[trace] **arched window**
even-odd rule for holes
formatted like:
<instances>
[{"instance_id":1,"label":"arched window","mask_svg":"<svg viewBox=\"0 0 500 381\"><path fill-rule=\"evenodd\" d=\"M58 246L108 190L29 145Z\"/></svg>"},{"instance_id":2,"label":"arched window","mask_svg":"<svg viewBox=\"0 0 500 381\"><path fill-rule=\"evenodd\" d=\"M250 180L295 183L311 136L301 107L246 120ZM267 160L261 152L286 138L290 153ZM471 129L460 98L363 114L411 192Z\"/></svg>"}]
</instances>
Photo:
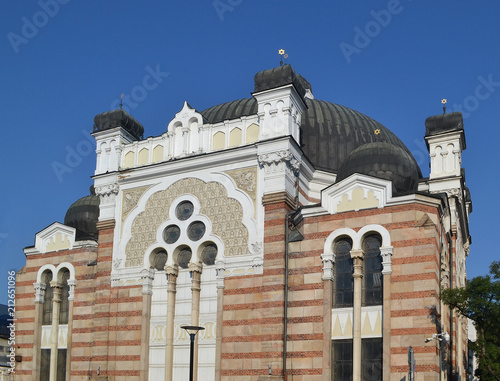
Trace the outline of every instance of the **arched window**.
<instances>
[{"instance_id":1,"label":"arched window","mask_svg":"<svg viewBox=\"0 0 500 381\"><path fill-rule=\"evenodd\" d=\"M367 306L382 305L383 298L382 287L383 289L382 266L382 258L380 254L381 238L378 234L376 235L370 235L366 237L363 242L364 264L362 299L362 305Z\"/></svg>"},{"instance_id":2,"label":"arched window","mask_svg":"<svg viewBox=\"0 0 500 381\"><path fill-rule=\"evenodd\" d=\"M52 325L52 311L53 293L52 288L50 284L53 278L53 275L51 271L46 271L42 276L42 280L45 284L45 289L44 300L42 310L42 325Z\"/></svg>"},{"instance_id":3,"label":"arched window","mask_svg":"<svg viewBox=\"0 0 500 381\"><path fill-rule=\"evenodd\" d=\"M69 288L68 281L70 277L70 273L68 269L63 269L61 276L61 282L62 286L61 295L60 309L59 316L59 324L68 324L69 306Z\"/></svg>"},{"instance_id":4,"label":"arched window","mask_svg":"<svg viewBox=\"0 0 500 381\"><path fill-rule=\"evenodd\" d=\"M334 290L333 301L333 308L353 307L353 261L350 254L352 247L352 240L349 238L342 238L334 243L335 263Z\"/></svg>"}]
</instances>

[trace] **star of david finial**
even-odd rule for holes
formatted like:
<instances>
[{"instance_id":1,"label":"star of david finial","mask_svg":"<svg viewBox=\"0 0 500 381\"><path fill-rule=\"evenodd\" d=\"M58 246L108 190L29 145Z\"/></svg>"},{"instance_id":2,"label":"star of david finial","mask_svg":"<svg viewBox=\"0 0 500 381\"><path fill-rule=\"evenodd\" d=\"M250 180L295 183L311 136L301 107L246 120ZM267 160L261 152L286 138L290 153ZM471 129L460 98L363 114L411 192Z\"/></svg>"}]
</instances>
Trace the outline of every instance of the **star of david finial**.
<instances>
[{"instance_id":1,"label":"star of david finial","mask_svg":"<svg viewBox=\"0 0 500 381\"><path fill-rule=\"evenodd\" d=\"M288 58L288 54L286 54L284 49L279 49L278 53L281 57L280 66L284 65L283 64L283 58L287 59Z\"/></svg>"},{"instance_id":2,"label":"star of david finial","mask_svg":"<svg viewBox=\"0 0 500 381\"><path fill-rule=\"evenodd\" d=\"M376 129L375 131L374 129L374 134L377 135L378 135L382 132L381 131L380 129Z\"/></svg>"},{"instance_id":3,"label":"star of david finial","mask_svg":"<svg viewBox=\"0 0 500 381\"><path fill-rule=\"evenodd\" d=\"M447 99L443 98L441 101L441 102L443 105L443 114L446 114L446 109Z\"/></svg>"}]
</instances>

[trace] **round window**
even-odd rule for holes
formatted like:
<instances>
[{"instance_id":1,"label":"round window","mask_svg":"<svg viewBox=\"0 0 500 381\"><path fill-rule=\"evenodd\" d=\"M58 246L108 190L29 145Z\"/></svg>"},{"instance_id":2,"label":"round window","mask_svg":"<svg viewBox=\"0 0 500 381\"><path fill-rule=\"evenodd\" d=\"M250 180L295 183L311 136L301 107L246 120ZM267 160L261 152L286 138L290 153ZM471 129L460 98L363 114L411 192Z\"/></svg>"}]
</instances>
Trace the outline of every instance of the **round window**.
<instances>
[{"instance_id":1,"label":"round window","mask_svg":"<svg viewBox=\"0 0 500 381\"><path fill-rule=\"evenodd\" d=\"M167 253L163 251L156 254L155 253L154 262L154 268L159 271L163 271L165 267L165 264L167 260Z\"/></svg>"},{"instance_id":2,"label":"round window","mask_svg":"<svg viewBox=\"0 0 500 381\"><path fill-rule=\"evenodd\" d=\"M194 221L196 222L191 223L188 228L188 238L194 241L197 241L202 238L205 233L206 229L205 225L203 222L199 221Z\"/></svg>"},{"instance_id":3,"label":"round window","mask_svg":"<svg viewBox=\"0 0 500 381\"><path fill-rule=\"evenodd\" d=\"M179 252L177 256L177 261L179 266L184 269L187 269L189 265L190 259L191 261L192 252L190 248L188 247L183 247Z\"/></svg>"},{"instance_id":4,"label":"round window","mask_svg":"<svg viewBox=\"0 0 500 381\"><path fill-rule=\"evenodd\" d=\"M194 209L194 205L189 201L184 201L180 203L179 203L177 207L176 208L176 215L179 220L184 221L188 219L192 216Z\"/></svg>"},{"instance_id":5,"label":"round window","mask_svg":"<svg viewBox=\"0 0 500 381\"><path fill-rule=\"evenodd\" d=\"M176 242L179 239L180 235L180 229L178 226L174 225L170 225L166 227L164 231L163 236L164 239L167 244L172 244Z\"/></svg>"},{"instance_id":6,"label":"round window","mask_svg":"<svg viewBox=\"0 0 500 381\"><path fill-rule=\"evenodd\" d=\"M201 254L201 258L204 264L207 265L214 265L218 250L216 245L214 243L210 243L204 247Z\"/></svg>"}]
</instances>

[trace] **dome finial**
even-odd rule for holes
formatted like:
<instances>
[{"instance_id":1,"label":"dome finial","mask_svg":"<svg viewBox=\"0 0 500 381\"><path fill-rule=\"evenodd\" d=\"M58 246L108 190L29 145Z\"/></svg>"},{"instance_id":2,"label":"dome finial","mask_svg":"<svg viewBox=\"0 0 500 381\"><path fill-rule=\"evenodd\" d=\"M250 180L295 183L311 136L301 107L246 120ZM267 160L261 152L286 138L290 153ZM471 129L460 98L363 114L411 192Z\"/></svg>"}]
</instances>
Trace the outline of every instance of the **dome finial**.
<instances>
[{"instance_id":1,"label":"dome finial","mask_svg":"<svg viewBox=\"0 0 500 381\"><path fill-rule=\"evenodd\" d=\"M120 108L121 110L123 105L123 100L124 94L123 92L120 97L120 106L119 104Z\"/></svg>"},{"instance_id":2,"label":"dome finial","mask_svg":"<svg viewBox=\"0 0 500 381\"><path fill-rule=\"evenodd\" d=\"M443 105L443 114L446 114L446 107L447 99L443 98L441 101L441 102Z\"/></svg>"},{"instance_id":3,"label":"dome finial","mask_svg":"<svg viewBox=\"0 0 500 381\"><path fill-rule=\"evenodd\" d=\"M283 58L285 58L285 61L288 57L288 54L286 54L284 49L280 49L278 52L278 53L281 57L280 66L283 66Z\"/></svg>"}]
</instances>

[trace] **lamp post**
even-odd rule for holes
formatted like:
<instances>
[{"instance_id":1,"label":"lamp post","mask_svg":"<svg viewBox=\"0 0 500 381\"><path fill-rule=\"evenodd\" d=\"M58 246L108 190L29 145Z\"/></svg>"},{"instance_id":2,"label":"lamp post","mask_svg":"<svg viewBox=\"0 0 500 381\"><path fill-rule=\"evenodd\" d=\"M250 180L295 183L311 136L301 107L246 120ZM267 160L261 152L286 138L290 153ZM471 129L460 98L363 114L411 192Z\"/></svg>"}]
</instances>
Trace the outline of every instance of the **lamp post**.
<instances>
[{"instance_id":1,"label":"lamp post","mask_svg":"<svg viewBox=\"0 0 500 381\"><path fill-rule=\"evenodd\" d=\"M196 326L189 326L185 325L187 326L181 326L181 328L186 330L190 337L190 376L188 380L193 381L193 367L194 349L194 345L195 337L198 332L198 331L206 329L204 327Z\"/></svg>"}]
</instances>

